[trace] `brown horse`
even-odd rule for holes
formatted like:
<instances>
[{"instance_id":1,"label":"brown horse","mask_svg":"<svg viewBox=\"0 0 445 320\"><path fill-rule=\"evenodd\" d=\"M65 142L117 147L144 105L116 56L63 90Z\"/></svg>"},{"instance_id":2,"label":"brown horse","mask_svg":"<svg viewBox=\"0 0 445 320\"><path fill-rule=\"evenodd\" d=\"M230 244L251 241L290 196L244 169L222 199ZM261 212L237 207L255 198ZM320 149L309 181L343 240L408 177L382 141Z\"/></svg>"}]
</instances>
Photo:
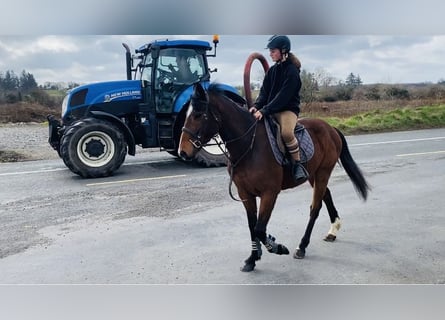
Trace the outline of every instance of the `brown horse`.
<instances>
[{"instance_id":1,"label":"brown horse","mask_svg":"<svg viewBox=\"0 0 445 320\"><path fill-rule=\"evenodd\" d=\"M225 144L229 161L228 170L246 210L252 243L252 251L241 271L253 271L255 262L261 258L261 242L270 253L289 254L288 248L276 242L274 237L266 234L266 228L279 193L283 190L297 186L292 176L290 167L280 165L274 158L263 121L256 121L247 109L228 97L217 84L211 84L207 90L196 84L180 140L179 155L186 160L191 160L205 143L209 142L218 133ZM366 200L369 187L363 175L351 156L344 135L338 130L320 119L302 119L298 122L303 124L313 140L314 152L312 159L307 162L306 167L309 174L309 182L313 188L312 203L310 207L310 218L303 237L294 254L294 258L304 258L314 225L324 200L330 217L331 227L325 241L335 241L336 232L340 227L340 220L327 185L334 167L339 160L350 178L359 195ZM257 197L261 199L257 216Z\"/></svg>"}]
</instances>

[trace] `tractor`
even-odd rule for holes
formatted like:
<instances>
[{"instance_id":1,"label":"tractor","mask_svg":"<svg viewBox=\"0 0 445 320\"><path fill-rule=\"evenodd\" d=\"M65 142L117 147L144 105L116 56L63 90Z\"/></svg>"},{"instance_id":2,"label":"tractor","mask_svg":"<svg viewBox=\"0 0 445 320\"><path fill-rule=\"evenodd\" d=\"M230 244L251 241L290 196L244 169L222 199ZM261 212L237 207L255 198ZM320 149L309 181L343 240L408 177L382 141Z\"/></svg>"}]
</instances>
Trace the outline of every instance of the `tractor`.
<instances>
[{"instance_id":1,"label":"tractor","mask_svg":"<svg viewBox=\"0 0 445 320\"><path fill-rule=\"evenodd\" d=\"M132 54L127 44L122 44L125 49L126 71L126 80L122 80L88 84L77 87L68 92L62 103L62 113L60 121L53 115L48 115L49 135L48 142L58 153L68 168L74 173L86 178L93 178L110 176L119 169L128 154L134 156L136 152L136 145L145 148L157 148L176 156L181 132L195 83L200 83L206 88L210 83L210 74L218 69L210 70L207 58L216 56L216 49L219 42L218 36L213 36L213 48L209 42L200 40L159 40L148 43L139 48ZM205 167L222 166L227 164L220 138L215 136L214 142L203 147L195 159L195 163ZM241 104L246 104L235 88L229 85L222 84L226 94Z\"/></svg>"}]
</instances>

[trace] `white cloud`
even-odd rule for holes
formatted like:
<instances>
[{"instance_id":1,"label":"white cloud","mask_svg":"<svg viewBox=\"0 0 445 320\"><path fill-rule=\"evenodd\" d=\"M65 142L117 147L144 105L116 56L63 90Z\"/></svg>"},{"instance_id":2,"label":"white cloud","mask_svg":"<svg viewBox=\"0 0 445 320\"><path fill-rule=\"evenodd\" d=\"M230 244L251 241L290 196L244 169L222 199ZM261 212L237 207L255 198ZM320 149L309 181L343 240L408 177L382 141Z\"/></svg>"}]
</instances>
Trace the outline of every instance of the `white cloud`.
<instances>
[{"instance_id":1,"label":"white cloud","mask_svg":"<svg viewBox=\"0 0 445 320\"><path fill-rule=\"evenodd\" d=\"M444 77L445 63L445 36L320 36L300 36L290 36L293 50L302 61L303 69L312 72L323 69L336 79L345 79L349 73L359 74L365 83L384 82L435 82ZM24 69L34 75L37 82L54 81L68 82L72 81L86 83L121 79L125 79L125 60L122 42L128 43L132 51L145 43L158 39L198 39L212 42L212 35L125 35L103 36L0 36L0 73L10 69L18 73ZM253 52L261 52L270 64L272 63L264 47L270 35L221 35L216 58L209 58L209 65L212 69L218 67L218 72L212 74L212 80L233 85L242 85L244 65L249 54ZM254 70L250 80L257 80L258 72Z\"/></svg>"},{"instance_id":2,"label":"white cloud","mask_svg":"<svg viewBox=\"0 0 445 320\"><path fill-rule=\"evenodd\" d=\"M1 42L2 48L11 54L10 58L15 59L32 54L36 54L48 52L55 53L70 53L79 52L80 48L75 44L73 39L69 37L51 36L42 36L28 42L24 42L19 39L11 42L7 44Z\"/></svg>"},{"instance_id":3,"label":"white cloud","mask_svg":"<svg viewBox=\"0 0 445 320\"><path fill-rule=\"evenodd\" d=\"M43 36L45 37L38 38L35 43L31 47L31 51L40 52L49 51L57 53L62 52L78 52L80 49L76 46L71 38L64 38L57 36Z\"/></svg>"}]
</instances>

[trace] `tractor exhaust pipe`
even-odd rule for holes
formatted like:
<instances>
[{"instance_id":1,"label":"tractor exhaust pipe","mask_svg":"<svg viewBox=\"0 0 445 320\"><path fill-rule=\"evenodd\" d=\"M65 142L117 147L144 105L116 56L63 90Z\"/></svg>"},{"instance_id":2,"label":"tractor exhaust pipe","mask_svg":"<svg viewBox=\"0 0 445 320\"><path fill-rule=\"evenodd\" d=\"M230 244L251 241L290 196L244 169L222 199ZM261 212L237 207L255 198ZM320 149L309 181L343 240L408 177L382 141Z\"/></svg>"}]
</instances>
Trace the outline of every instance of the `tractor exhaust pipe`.
<instances>
[{"instance_id":1,"label":"tractor exhaust pipe","mask_svg":"<svg viewBox=\"0 0 445 320\"><path fill-rule=\"evenodd\" d=\"M126 70L127 80L132 80L132 59L130 49L128 45L124 43L122 43L122 44L126 51Z\"/></svg>"}]
</instances>

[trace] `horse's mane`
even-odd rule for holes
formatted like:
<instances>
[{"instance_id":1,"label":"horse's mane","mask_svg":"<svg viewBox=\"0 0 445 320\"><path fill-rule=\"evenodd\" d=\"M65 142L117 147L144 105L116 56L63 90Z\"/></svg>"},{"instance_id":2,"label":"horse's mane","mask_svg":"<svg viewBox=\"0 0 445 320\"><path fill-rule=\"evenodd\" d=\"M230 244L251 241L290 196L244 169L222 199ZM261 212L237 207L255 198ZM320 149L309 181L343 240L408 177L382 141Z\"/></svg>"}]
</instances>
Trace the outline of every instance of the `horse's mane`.
<instances>
[{"instance_id":1,"label":"horse's mane","mask_svg":"<svg viewBox=\"0 0 445 320\"><path fill-rule=\"evenodd\" d=\"M208 94L213 94L218 97L222 97L231 101L231 104L238 109L248 114L247 103L245 99L240 95L231 91L228 91L222 84L213 82L215 83L210 84L207 90Z\"/></svg>"}]
</instances>

